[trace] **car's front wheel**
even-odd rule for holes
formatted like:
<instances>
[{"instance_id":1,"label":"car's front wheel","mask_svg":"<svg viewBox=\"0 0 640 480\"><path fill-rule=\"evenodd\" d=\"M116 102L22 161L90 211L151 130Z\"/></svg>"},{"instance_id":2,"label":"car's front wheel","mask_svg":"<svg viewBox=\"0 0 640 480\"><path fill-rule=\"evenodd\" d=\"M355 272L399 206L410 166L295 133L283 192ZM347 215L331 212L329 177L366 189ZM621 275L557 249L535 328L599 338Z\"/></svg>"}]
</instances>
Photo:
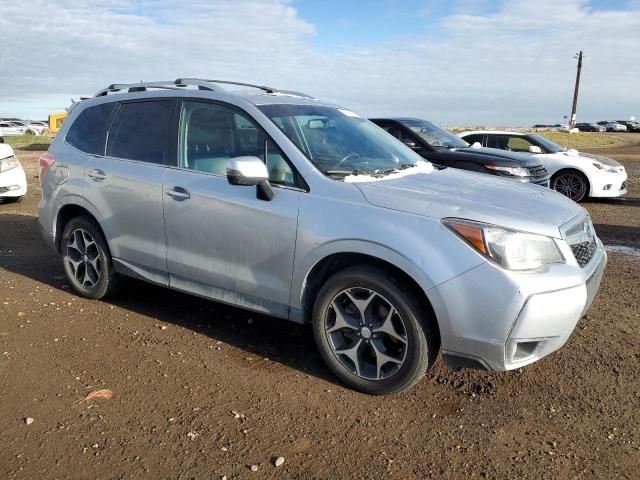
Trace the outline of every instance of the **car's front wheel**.
<instances>
[{"instance_id":1,"label":"car's front wheel","mask_svg":"<svg viewBox=\"0 0 640 480\"><path fill-rule=\"evenodd\" d=\"M76 292L81 296L94 299L100 299L111 293L116 289L119 279L114 269L106 242L100 230L92 219L82 216L74 218L67 223L62 234L61 249L64 269L68 280Z\"/></svg>"},{"instance_id":2,"label":"car's front wheel","mask_svg":"<svg viewBox=\"0 0 640 480\"><path fill-rule=\"evenodd\" d=\"M336 376L351 388L370 394L390 394L406 390L415 384L433 364L440 346L435 321L413 290L400 286L385 270L369 267L353 267L339 272L332 276L321 289L316 298L313 314L314 335L322 357Z\"/></svg>"},{"instance_id":3,"label":"car's front wheel","mask_svg":"<svg viewBox=\"0 0 640 480\"><path fill-rule=\"evenodd\" d=\"M587 196L589 189L588 182L585 176L577 171L569 170L567 171L560 172L553 177L551 184L552 189L566 196L576 202L580 202Z\"/></svg>"}]
</instances>

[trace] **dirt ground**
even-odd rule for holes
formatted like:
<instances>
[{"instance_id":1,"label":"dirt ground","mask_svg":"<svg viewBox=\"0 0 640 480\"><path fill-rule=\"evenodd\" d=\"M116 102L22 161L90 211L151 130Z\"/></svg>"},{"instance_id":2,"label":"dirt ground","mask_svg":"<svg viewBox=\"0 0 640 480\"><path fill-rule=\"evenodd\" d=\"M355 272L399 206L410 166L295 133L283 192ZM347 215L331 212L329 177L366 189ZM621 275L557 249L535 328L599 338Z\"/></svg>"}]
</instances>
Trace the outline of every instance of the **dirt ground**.
<instances>
[{"instance_id":1,"label":"dirt ground","mask_svg":"<svg viewBox=\"0 0 640 480\"><path fill-rule=\"evenodd\" d=\"M371 397L343 388L325 368L315 348L310 328L262 316L131 280L123 294L107 302L82 300L69 291L60 261L42 242L35 215L39 194L36 168L39 152L21 150L16 152L28 172L30 193L21 204L0 205L0 479L85 479L98 478L199 479L244 478L331 479L578 478L640 478L640 256L612 250L600 294L563 349L525 369L504 373L472 371L450 374L441 362L411 391L391 397ZM630 175L628 196L622 200L585 202L606 245L640 248L640 135L626 134L625 145L592 151L621 160ZM78 401L95 389L111 389L112 399ZM284 456L284 465L274 467L274 458Z\"/></svg>"}]
</instances>

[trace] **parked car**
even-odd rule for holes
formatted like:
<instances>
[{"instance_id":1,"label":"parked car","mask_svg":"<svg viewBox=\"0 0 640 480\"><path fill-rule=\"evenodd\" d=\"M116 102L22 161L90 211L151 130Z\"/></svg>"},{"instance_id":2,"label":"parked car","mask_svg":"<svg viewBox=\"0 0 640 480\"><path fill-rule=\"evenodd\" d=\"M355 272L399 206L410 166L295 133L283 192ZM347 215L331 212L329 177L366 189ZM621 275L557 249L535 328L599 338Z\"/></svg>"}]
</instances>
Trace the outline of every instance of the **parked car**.
<instances>
[{"instance_id":1,"label":"parked car","mask_svg":"<svg viewBox=\"0 0 640 480\"><path fill-rule=\"evenodd\" d=\"M625 126L626 127L628 132L640 132L640 124L636 121L628 121L620 120L615 122Z\"/></svg>"},{"instance_id":2,"label":"parked car","mask_svg":"<svg viewBox=\"0 0 640 480\"><path fill-rule=\"evenodd\" d=\"M576 123L575 126L579 131L584 132L606 132L606 128L605 126L592 123Z\"/></svg>"},{"instance_id":3,"label":"parked car","mask_svg":"<svg viewBox=\"0 0 640 480\"><path fill-rule=\"evenodd\" d=\"M27 192L27 183L25 173L20 163L16 157L11 146L3 142L3 138L0 142L0 202L4 203L20 201Z\"/></svg>"},{"instance_id":4,"label":"parked car","mask_svg":"<svg viewBox=\"0 0 640 480\"><path fill-rule=\"evenodd\" d=\"M598 121L597 124L605 127L607 132L624 132L628 131L626 126L621 124L614 121Z\"/></svg>"},{"instance_id":5,"label":"parked car","mask_svg":"<svg viewBox=\"0 0 640 480\"><path fill-rule=\"evenodd\" d=\"M376 118L370 120L379 126L414 150L421 156L434 164L439 165L495 175L549 187L549 176L541 161L529 157L510 153L500 150L484 148L474 148L459 137L448 131L426 120L411 118Z\"/></svg>"},{"instance_id":6,"label":"parked car","mask_svg":"<svg viewBox=\"0 0 640 480\"><path fill-rule=\"evenodd\" d=\"M578 202L587 197L620 197L627 193L626 186L627 175L624 166L614 160L606 157L589 154L572 149L568 150L539 135L502 131L475 131L461 133L460 136L468 142L478 142L486 146L523 153L527 153L543 162L551 177L551 188Z\"/></svg>"},{"instance_id":7,"label":"parked car","mask_svg":"<svg viewBox=\"0 0 640 480\"><path fill-rule=\"evenodd\" d=\"M0 135L6 136L17 135L24 135L26 128L22 125L7 121L2 121L4 122L0 122Z\"/></svg>"},{"instance_id":8,"label":"parked car","mask_svg":"<svg viewBox=\"0 0 640 480\"><path fill-rule=\"evenodd\" d=\"M30 123L26 126L25 133L27 135L43 135L46 130L47 128L48 127L39 123Z\"/></svg>"},{"instance_id":9,"label":"parked car","mask_svg":"<svg viewBox=\"0 0 640 480\"><path fill-rule=\"evenodd\" d=\"M121 275L129 275L156 284L301 323L312 322L316 343L328 367L346 384L361 391L378 394L401 391L415 384L431 367L441 346L445 363L452 368L471 367L499 370L522 368L563 346L598 290L607 256L585 210L554 191L502 178L454 169L436 169L405 145L354 112L302 94L260 86L244 93L221 90L222 81L179 79L175 81L111 86L75 106L40 162L41 198L38 217L45 238L61 255L68 280L76 294L97 300L115 292Z\"/></svg>"}]
</instances>

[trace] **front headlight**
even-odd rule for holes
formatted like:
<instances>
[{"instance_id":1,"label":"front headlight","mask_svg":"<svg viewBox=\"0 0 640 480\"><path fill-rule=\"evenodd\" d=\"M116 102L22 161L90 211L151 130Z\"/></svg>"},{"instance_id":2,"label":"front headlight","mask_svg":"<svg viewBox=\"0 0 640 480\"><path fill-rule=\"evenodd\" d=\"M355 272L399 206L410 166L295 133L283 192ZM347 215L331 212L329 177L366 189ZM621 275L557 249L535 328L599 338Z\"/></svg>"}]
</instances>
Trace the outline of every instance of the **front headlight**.
<instances>
[{"instance_id":1,"label":"front headlight","mask_svg":"<svg viewBox=\"0 0 640 480\"><path fill-rule=\"evenodd\" d=\"M529 172L526 168L522 167L499 166L490 164L485 164L484 167L491 170L504 172L514 176L523 177L529 176Z\"/></svg>"},{"instance_id":2,"label":"front headlight","mask_svg":"<svg viewBox=\"0 0 640 480\"><path fill-rule=\"evenodd\" d=\"M458 219L444 219L443 223L476 250L506 269L520 271L538 269L546 265L564 263L564 259L559 251L555 242L552 238L541 235L517 231L488 224Z\"/></svg>"},{"instance_id":3,"label":"front headlight","mask_svg":"<svg viewBox=\"0 0 640 480\"><path fill-rule=\"evenodd\" d=\"M0 173L10 170L19 166L20 164L16 157L15 156L11 156L0 160Z\"/></svg>"},{"instance_id":4,"label":"front headlight","mask_svg":"<svg viewBox=\"0 0 640 480\"><path fill-rule=\"evenodd\" d=\"M611 173L616 173L618 170L618 168L614 166L608 166L601 163L593 163L593 166L600 170L605 171Z\"/></svg>"}]
</instances>

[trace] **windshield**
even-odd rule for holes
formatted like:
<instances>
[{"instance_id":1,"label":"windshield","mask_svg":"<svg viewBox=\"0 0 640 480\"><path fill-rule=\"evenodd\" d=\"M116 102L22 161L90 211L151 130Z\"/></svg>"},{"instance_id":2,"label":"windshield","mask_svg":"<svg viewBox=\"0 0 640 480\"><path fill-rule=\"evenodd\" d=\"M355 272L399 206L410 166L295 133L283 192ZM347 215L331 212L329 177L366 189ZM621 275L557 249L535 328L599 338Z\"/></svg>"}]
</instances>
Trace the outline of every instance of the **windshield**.
<instances>
[{"instance_id":1,"label":"windshield","mask_svg":"<svg viewBox=\"0 0 640 480\"><path fill-rule=\"evenodd\" d=\"M530 137L543 147L548 153L556 153L565 151L566 149L560 146L541 136L537 135L530 135Z\"/></svg>"},{"instance_id":2,"label":"windshield","mask_svg":"<svg viewBox=\"0 0 640 480\"><path fill-rule=\"evenodd\" d=\"M318 169L328 176L340 179L353 174L383 175L399 170L415 166L422 158L398 140L371 122L350 111L331 107L308 105L284 105L260 105L260 110L268 116Z\"/></svg>"},{"instance_id":3,"label":"windshield","mask_svg":"<svg viewBox=\"0 0 640 480\"><path fill-rule=\"evenodd\" d=\"M430 122L421 120L408 120L400 122L404 125L409 128L415 133L425 140L430 146L437 148L462 148L470 146L466 141L446 130Z\"/></svg>"}]
</instances>

